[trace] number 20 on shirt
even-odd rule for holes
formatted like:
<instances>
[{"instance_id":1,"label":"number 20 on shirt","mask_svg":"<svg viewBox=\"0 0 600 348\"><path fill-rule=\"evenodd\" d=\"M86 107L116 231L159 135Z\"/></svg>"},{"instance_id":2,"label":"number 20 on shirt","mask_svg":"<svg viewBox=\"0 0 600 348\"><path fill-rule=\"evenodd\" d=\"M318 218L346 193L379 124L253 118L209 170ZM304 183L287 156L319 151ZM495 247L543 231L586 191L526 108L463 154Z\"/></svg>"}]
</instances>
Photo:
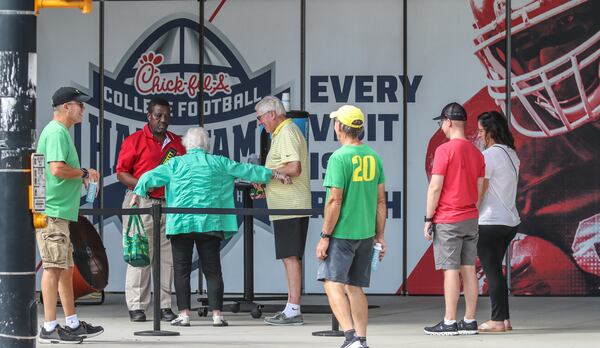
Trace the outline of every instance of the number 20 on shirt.
<instances>
[{"instance_id":1,"label":"number 20 on shirt","mask_svg":"<svg viewBox=\"0 0 600 348\"><path fill-rule=\"evenodd\" d=\"M370 155L362 156L356 155L352 157L352 163L354 168L353 172L352 181L354 182L371 181L375 178L376 172L376 162L374 156Z\"/></svg>"}]
</instances>

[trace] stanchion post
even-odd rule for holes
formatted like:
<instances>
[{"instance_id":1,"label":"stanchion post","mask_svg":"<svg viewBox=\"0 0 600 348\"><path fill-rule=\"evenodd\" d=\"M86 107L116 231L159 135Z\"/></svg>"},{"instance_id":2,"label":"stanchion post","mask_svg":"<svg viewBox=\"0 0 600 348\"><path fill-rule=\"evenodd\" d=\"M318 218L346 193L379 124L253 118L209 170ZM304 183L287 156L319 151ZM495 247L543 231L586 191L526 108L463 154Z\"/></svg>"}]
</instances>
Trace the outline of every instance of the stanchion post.
<instances>
[{"instance_id":1,"label":"stanchion post","mask_svg":"<svg viewBox=\"0 0 600 348\"><path fill-rule=\"evenodd\" d=\"M153 330L135 332L134 335L143 336L175 336L179 335L179 332L167 331L161 331L160 328L161 313L160 302L161 283L160 279L161 247L160 249L161 241L161 222L162 208L161 204L153 203L151 210L153 221L153 260L152 264L153 298Z\"/></svg>"},{"instance_id":2,"label":"stanchion post","mask_svg":"<svg viewBox=\"0 0 600 348\"><path fill-rule=\"evenodd\" d=\"M253 260L253 219L253 215L244 215L244 260ZM244 262L244 299L251 302L254 301L254 285L253 262ZM244 208L253 208L253 203L250 194L250 187L244 187L243 191L243 204Z\"/></svg>"},{"instance_id":3,"label":"stanchion post","mask_svg":"<svg viewBox=\"0 0 600 348\"><path fill-rule=\"evenodd\" d=\"M313 337L314 336L331 337L339 337L344 336L344 332L340 330L339 329L339 323L335 315L332 313L331 315L332 319L331 330L319 331L312 332Z\"/></svg>"}]
</instances>

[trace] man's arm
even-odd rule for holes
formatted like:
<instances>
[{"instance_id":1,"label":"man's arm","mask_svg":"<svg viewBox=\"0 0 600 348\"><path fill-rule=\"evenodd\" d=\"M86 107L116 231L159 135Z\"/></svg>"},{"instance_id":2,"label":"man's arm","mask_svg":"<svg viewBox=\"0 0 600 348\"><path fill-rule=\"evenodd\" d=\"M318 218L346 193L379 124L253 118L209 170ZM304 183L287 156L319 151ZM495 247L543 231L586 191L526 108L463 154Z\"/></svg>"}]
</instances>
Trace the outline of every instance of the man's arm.
<instances>
[{"instance_id":1,"label":"man's arm","mask_svg":"<svg viewBox=\"0 0 600 348\"><path fill-rule=\"evenodd\" d=\"M444 181L444 176L435 174L433 174L428 188L427 195L426 213L425 218L433 218L436 209L438 205ZM424 231L424 235L426 240L432 240L432 236L430 236L428 232L430 225L431 227L432 222L425 222Z\"/></svg>"},{"instance_id":2,"label":"man's arm","mask_svg":"<svg viewBox=\"0 0 600 348\"><path fill-rule=\"evenodd\" d=\"M444 181L444 176L434 174L431 178L427 193L426 217L431 218L433 217L438 204L442 189Z\"/></svg>"},{"instance_id":3,"label":"man's arm","mask_svg":"<svg viewBox=\"0 0 600 348\"><path fill-rule=\"evenodd\" d=\"M387 207L385 195L385 187L383 183L378 185L377 207L376 214L376 231L375 242L382 244L382 249L380 252L380 260L382 260L384 255L387 248L387 245L384 239L385 224L387 216Z\"/></svg>"},{"instance_id":4,"label":"man's arm","mask_svg":"<svg viewBox=\"0 0 600 348\"><path fill-rule=\"evenodd\" d=\"M341 210L343 199L343 191L341 188L331 187L329 189L329 196L324 208L324 219L322 231L328 234L332 233L339 218Z\"/></svg>"},{"instance_id":5,"label":"man's arm","mask_svg":"<svg viewBox=\"0 0 600 348\"><path fill-rule=\"evenodd\" d=\"M137 185L138 179L134 177L131 173L127 172L119 172L118 174L117 172L117 177L118 181L125 185L125 186L133 188Z\"/></svg>"},{"instance_id":6,"label":"man's arm","mask_svg":"<svg viewBox=\"0 0 600 348\"><path fill-rule=\"evenodd\" d=\"M322 230L323 233L328 235L332 234L339 217L343 200L343 190L335 187L329 187L329 196L324 209L324 220ZM329 244L329 238L320 238L316 250L316 257L323 260L327 257L327 251Z\"/></svg>"},{"instance_id":7,"label":"man's arm","mask_svg":"<svg viewBox=\"0 0 600 348\"><path fill-rule=\"evenodd\" d=\"M70 166L64 162L60 161L52 161L49 165L50 170L51 174L62 179L68 179L81 178L83 173L80 168L74 168ZM99 173L95 170L91 168L87 169L89 174L89 178L97 182L98 182L99 178Z\"/></svg>"},{"instance_id":8,"label":"man's arm","mask_svg":"<svg viewBox=\"0 0 600 348\"><path fill-rule=\"evenodd\" d=\"M297 177L301 174L302 170L300 161L291 161L293 162L288 162L277 168L276 168L278 172L287 175L291 177Z\"/></svg>"}]
</instances>

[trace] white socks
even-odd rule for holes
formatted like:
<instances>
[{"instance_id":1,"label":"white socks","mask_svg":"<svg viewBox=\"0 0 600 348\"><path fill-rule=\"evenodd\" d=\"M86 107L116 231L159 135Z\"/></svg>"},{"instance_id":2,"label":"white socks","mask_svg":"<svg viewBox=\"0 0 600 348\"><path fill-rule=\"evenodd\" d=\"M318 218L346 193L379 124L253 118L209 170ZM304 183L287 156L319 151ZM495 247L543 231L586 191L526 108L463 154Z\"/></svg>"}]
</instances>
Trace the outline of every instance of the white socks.
<instances>
[{"instance_id":1,"label":"white socks","mask_svg":"<svg viewBox=\"0 0 600 348\"><path fill-rule=\"evenodd\" d=\"M67 326L73 329L78 328L80 324L77 314L75 314L65 318L66 326ZM43 326L46 331L50 332L54 330L58 324L58 320L54 320L49 322L44 322Z\"/></svg>"},{"instance_id":2,"label":"white socks","mask_svg":"<svg viewBox=\"0 0 600 348\"><path fill-rule=\"evenodd\" d=\"M293 304L288 302L286 305L285 310L284 308L283 312L287 318L288 316L288 318L297 316L301 314L300 305L298 304Z\"/></svg>"},{"instance_id":3,"label":"white socks","mask_svg":"<svg viewBox=\"0 0 600 348\"><path fill-rule=\"evenodd\" d=\"M464 319L463 319L465 323L469 324L477 320L473 319L467 319L465 316Z\"/></svg>"},{"instance_id":4,"label":"white socks","mask_svg":"<svg viewBox=\"0 0 600 348\"><path fill-rule=\"evenodd\" d=\"M73 329L78 328L80 324L77 314L75 314L65 318L67 326Z\"/></svg>"},{"instance_id":5,"label":"white socks","mask_svg":"<svg viewBox=\"0 0 600 348\"><path fill-rule=\"evenodd\" d=\"M48 322L44 322L43 326L45 331L50 332L54 330L55 330L56 326L58 325L58 321L56 320Z\"/></svg>"},{"instance_id":6,"label":"white socks","mask_svg":"<svg viewBox=\"0 0 600 348\"><path fill-rule=\"evenodd\" d=\"M456 323L456 320L448 320L444 318L444 324L447 325L451 325Z\"/></svg>"}]
</instances>

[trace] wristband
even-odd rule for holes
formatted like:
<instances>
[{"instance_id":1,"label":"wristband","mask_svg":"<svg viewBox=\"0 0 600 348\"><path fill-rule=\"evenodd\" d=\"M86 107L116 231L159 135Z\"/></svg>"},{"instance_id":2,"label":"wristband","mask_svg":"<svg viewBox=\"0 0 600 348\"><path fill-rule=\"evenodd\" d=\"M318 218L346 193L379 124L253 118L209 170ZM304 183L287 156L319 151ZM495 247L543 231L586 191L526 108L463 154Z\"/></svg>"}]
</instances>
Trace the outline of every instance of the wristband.
<instances>
[{"instance_id":1,"label":"wristband","mask_svg":"<svg viewBox=\"0 0 600 348\"><path fill-rule=\"evenodd\" d=\"M433 217L429 218L426 216L424 216L424 222L431 222L433 221Z\"/></svg>"},{"instance_id":2,"label":"wristband","mask_svg":"<svg viewBox=\"0 0 600 348\"><path fill-rule=\"evenodd\" d=\"M81 172L82 170L82 176L80 176L84 179L88 178L89 177L89 173L87 169L85 168L80 168Z\"/></svg>"},{"instance_id":3,"label":"wristband","mask_svg":"<svg viewBox=\"0 0 600 348\"><path fill-rule=\"evenodd\" d=\"M324 232L321 232L320 237L323 238L327 238L327 239L331 238L331 234L328 234Z\"/></svg>"}]
</instances>

